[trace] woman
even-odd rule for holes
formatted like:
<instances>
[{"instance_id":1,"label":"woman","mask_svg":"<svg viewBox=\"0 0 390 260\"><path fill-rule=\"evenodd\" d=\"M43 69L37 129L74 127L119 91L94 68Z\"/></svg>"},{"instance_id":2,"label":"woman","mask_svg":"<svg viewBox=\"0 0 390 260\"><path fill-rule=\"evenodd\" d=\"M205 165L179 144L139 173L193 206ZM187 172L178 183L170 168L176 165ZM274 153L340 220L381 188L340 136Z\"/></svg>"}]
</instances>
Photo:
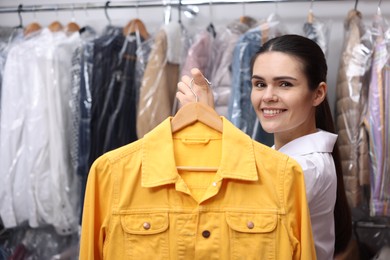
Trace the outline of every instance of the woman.
<instances>
[{"instance_id":1,"label":"woman","mask_svg":"<svg viewBox=\"0 0 390 260\"><path fill-rule=\"evenodd\" d=\"M296 159L300 164L305 174L306 191L308 199L317 258L321 260L329 260L346 248L351 237L352 227L351 216L345 193L338 150L335 145L337 137L328 101L326 97L327 89L326 79L327 73L327 66L325 57L320 47L313 41L299 35L284 35L270 40L264 44L252 59L252 82L251 101L263 129L267 132L274 134L274 148ZM193 82L185 75L178 84L178 92L176 96L182 105L194 101L194 96L189 87L191 83L199 101L213 106L213 96L207 81L198 69L192 69Z\"/></svg>"}]
</instances>

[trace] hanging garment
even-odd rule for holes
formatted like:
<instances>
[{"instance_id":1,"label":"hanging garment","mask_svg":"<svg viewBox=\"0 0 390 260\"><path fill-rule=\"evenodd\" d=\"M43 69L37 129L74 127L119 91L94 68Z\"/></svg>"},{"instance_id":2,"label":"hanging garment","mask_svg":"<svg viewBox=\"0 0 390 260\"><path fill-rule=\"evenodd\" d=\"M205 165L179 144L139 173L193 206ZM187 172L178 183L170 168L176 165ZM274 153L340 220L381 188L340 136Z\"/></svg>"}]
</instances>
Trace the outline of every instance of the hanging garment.
<instances>
[{"instance_id":1,"label":"hanging garment","mask_svg":"<svg viewBox=\"0 0 390 260\"><path fill-rule=\"evenodd\" d=\"M75 106L79 108L78 121L78 130L77 171L78 175L86 179L89 169L89 160L91 144L91 134L90 130L91 118L92 96L91 92L93 64L93 54L94 40L96 40L97 34L93 29L87 26L81 29L81 36L82 42L80 47L75 52L73 59L74 78L73 79L73 89L75 93L76 102L79 102Z\"/></svg>"},{"instance_id":2,"label":"hanging garment","mask_svg":"<svg viewBox=\"0 0 390 260\"><path fill-rule=\"evenodd\" d=\"M95 40L93 46L93 75L91 92L92 96L91 119L91 145L89 161L91 165L94 160L103 153L131 142L137 140L136 129L136 108L135 69L137 43L135 35L124 36L120 28L111 28L108 33Z\"/></svg>"},{"instance_id":3,"label":"hanging garment","mask_svg":"<svg viewBox=\"0 0 390 260\"><path fill-rule=\"evenodd\" d=\"M4 27L0 27L0 116L1 114L1 99L3 75L4 68L8 52L12 45L22 40L23 36L23 32L21 28Z\"/></svg>"},{"instance_id":4,"label":"hanging garment","mask_svg":"<svg viewBox=\"0 0 390 260\"><path fill-rule=\"evenodd\" d=\"M370 172L371 182L370 214L373 216L390 216L389 204L390 194L390 153L389 148L390 128L389 124L390 116L390 105L389 105L390 91L390 27L388 27L384 17L378 14L375 18L374 22L373 31L375 38L373 58L368 96L368 105L367 116L365 122L369 137Z\"/></svg>"},{"instance_id":5,"label":"hanging garment","mask_svg":"<svg viewBox=\"0 0 390 260\"><path fill-rule=\"evenodd\" d=\"M177 83L179 79L179 69L182 59L182 50L183 46L182 37L182 29L180 23L172 22L166 25L156 34L148 63L145 70L141 88L140 89L137 117L137 134L140 139L148 132L164 120L167 116L172 115L175 99L175 95L177 88Z\"/></svg>"},{"instance_id":6,"label":"hanging garment","mask_svg":"<svg viewBox=\"0 0 390 260\"><path fill-rule=\"evenodd\" d=\"M318 129L318 132L298 138L286 144L277 151L279 151L290 156L298 162L302 168L304 175L307 199L310 213L312 229L316 252L317 260L324 260L333 259L335 240L335 234L334 209L336 200L337 182L336 171L332 155L333 148L337 139L337 135Z\"/></svg>"},{"instance_id":7,"label":"hanging garment","mask_svg":"<svg viewBox=\"0 0 390 260\"><path fill-rule=\"evenodd\" d=\"M93 42L97 36L95 30L88 26L85 26L80 29L81 42L74 52L72 58L72 68L71 72L72 76L72 95L71 106L72 116L71 120L72 130L71 153L72 165L74 170L80 178L80 189L79 196L81 204L79 215L80 223L81 219L82 209L86 182L89 169L89 158L91 145L90 140L91 105L92 105L91 91L93 58Z\"/></svg>"},{"instance_id":8,"label":"hanging garment","mask_svg":"<svg viewBox=\"0 0 390 260\"><path fill-rule=\"evenodd\" d=\"M86 154L80 153L81 149L89 149L90 144L85 144L85 135L80 131L80 127L83 123L82 122L84 114L84 109L90 109L91 102L89 84L88 85L88 98L85 97L85 74L89 72L85 66L85 54L88 43L93 41L96 37L96 32L91 27L87 26L88 27L83 27L80 33L80 41L79 46L76 47L72 56L71 79L71 84L72 88L71 93L71 102L70 106L71 112L71 116L70 120L72 129L72 139L70 145L72 165L74 171L80 175L84 175L79 169L84 168L88 161L85 160ZM90 78L88 74L86 78Z\"/></svg>"},{"instance_id":9,"label":"hanging garment","mask_svg":"<svg viewBox=\"0 0 390 260\"><path fill-rule=\"evenodd\" d=\"M285 155L254 141L223 117L223 134L199 122L172 134L171 119L167 118L141 139L128 145L107 153L95 161L89 175L85 200L81 234L80 259L140 259L144 258L175 259L242 259L242 257L254 259L315 259L315 252L313 243L303 175L300 166ZM176 165L219 165L217 172L197 172L176 169Z\"/></svg>"},{"instance_id":10,"label":"hanging garment","mask_svg":"<svg viewBox=\"0 0 390 260\"><path fill-rule=\"evenodd\" d=\"M232 77L232 64L234 48L240 36L251 28L248 25L239 21L233 21L222 30L219 31L214 41L212 55L212 68L211 75L209 79L211 81L214 99L215 110L222 116L228 117L228 106L231 95Z\"/></svg>"},{"instance_id":11,"label":"hanging garment","mask_svg":"<svg viewBox=\"0 0 390 260\"><path fill-rule=\"evenodd\" d=\"M136 107L137 105L136 111L138 111L139 98L140 94L140 89L142 85L142 80L144 76L147 65L152 48L154 41L153 37L149 37L148 39L141 42L137 42L137 48L136 53L137 59L135 67L136 71L135 72L135 78L136 100Z\"/></svg>"},{"instance_id":12,"label":"hanging garment","mask_svg":"<svg viewBox=\"0 0 390 260\"><path fill-rule=\"evenodd\" d=\"M364 113L367 103L367 83L370 59L372 51L370 46L365 42L364 38L365 30L363 25L361 13L351 9L345 21L345 35L343 53L341 57L336 90L336 124L339 136L339 146L346 193L350 207L357 207L362 201L362 195L360 190L363 185L369 184L368 155L368 142L363 124Z\"/></svg>"},{"instance_id":13,"label":"hanging garment","mask_svg":"<svg viewBox=\"0 0 390 260\"><path fill-rule=\"evenodd\" d=\"M321 48L326 57L328 51L329 31L330 27L328 22L323 21L319 19L313 15L312 11L309 11L308 21L304 23L303 29L304 33L305 36L310 39L317 43Z\"/></svg>"},{"instance_id":14,"label":"hanging garment","mask_svg":"<svg viewBox=\"0 0 390 260\"><path fill-rule=\"evenodd\" d=\"M266 21L261 22L256 27L249 30L243 35L239 39L234 49L232 65L232 73L233 77L232 82L232 96L230 100L228 111L229 118L233 123L236 126L259 142L271 146L273 145L273 135L266 133L258 123L256 114L250 100L252 86L251 79L251 59L260 48L265 41L279 35L283 34L283 29L276 16L273 14L268 17Z\"/></svg>"},{"instance_id":15,"label":"hanging garment","mask_svg":"<svg viewBox=\"0 0 390 260\"><path fill-rule=\"evenodd\" d=\"M205 30L199 33L195 36L196 40L189 49L185 62L182 67L181 72L181 76L187 75L187 76L191 77L191 68L198 68L203 74L206 78L210 79L212 62L216 62L211 59L212 55L212 51L214 42L214 37L209 31Z\"/></svg>"},{"instance_id":16,"label":"hanging garment","mask_svg":"<svg viewBox=\"0 0 390 260\"><path fill-rule=\"evenodd\" d=\"M0 172L3 184L0 189L0 213L6 228L15 227L27 221L32 228L47 225L53 225L59 234L70 234L77 231L77 208L80 204L77 196L78 182L71 167L69 146L71 125L69 121L71 88L70 76L72 54L80 39L77 33L68 38L64 32L53 33L45 28L40 34L16 45L9 52L4 72L3 107L0 125L2 134L0 138Z\"/></svg>"}]
</instances>

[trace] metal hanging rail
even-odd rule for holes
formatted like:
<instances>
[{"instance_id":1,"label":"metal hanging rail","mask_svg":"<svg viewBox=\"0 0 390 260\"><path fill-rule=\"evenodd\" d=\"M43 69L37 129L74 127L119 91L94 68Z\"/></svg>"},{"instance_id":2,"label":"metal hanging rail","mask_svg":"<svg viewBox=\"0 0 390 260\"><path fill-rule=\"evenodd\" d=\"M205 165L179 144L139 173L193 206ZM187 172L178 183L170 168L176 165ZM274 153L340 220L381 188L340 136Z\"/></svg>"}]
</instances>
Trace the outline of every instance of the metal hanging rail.
<instances>
[{"instance_id":1,"label":"metal hanging rail","mask_svg":"<svg viewBox=\"0 0 390 260\"><path fill-rule=\"evenodd\" d=\"M22 5L7 7L8 6L0 7L0 13L11 13L34 12L57 11L83 10L115 8L115 9L126 8L137 8L160 7L169 6L179 8L186 5L219 5L242 4L265 3L290 2L310 2L314 0L241 0L210 1L208 0L203 1L185 0L162 0L158 1L154 0L142 0L134 1L128 1L114 2L110 1L104 2L76 3L49 4L37 5ZM338 1L340 0L315 0L317 2L323 2ZM355 1L355 5L357 5L358 0L350 0L351 2Z\"/></svg>"}]
</instances>

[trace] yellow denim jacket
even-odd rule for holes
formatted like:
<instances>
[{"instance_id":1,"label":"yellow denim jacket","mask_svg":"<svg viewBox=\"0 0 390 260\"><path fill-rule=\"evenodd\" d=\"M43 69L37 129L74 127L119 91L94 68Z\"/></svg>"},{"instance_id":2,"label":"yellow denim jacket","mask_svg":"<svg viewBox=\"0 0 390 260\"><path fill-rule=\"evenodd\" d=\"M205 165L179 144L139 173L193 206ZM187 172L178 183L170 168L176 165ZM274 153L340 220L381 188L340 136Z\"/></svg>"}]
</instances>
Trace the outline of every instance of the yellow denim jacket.
<instances>
[{"instance_id":1,"label":"yellow denim jacket","mask_svg":"<svg viewBox=\"0 0 390 260\"><path fill-rule=\"evenodd\" d=\"M223 117L223 133L218 132L198 122L172 134L170 122L171 118L165 120L140 140L107 153L96 160L91 168L87 183L83 213L80 252L80 259L225 259L316 259L302 170L296 162L287 156L253 140ZM203 172L177 169L177 165L206 167L218 166L218 170L213 172Z\"/></svg>"}]
</instances>

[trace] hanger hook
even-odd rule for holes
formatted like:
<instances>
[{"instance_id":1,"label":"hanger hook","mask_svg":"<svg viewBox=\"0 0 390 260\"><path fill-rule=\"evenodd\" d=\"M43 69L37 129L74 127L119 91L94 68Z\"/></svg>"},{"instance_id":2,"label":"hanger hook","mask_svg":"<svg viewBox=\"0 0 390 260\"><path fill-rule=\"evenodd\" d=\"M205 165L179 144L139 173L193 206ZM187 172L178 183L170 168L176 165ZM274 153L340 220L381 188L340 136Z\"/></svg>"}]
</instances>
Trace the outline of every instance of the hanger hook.
<instances>
[{"instance_id":1,"label":"hanger hook","mask_svg":"<svg viewBox=\"0 0 390 260\"><path fill-rule=\"evenodd\" d=\"M190 83L190 87L189 87L191 91L195 97L196 102L198 102L198 97L194 90L193 89L194 79L192 78Z\"/></svg>"},{"instance_id":2,"label":"hanger hook","mask_svg":"<svg viewBox=\"0 0 390 260\"><path fill-rule=\"evenodd\" d=\"M87 2L84 7L84 11L86 16L88 16L88 2Z\"/></svg>"},{"instance_id":3,"label":"hanger hook","mask_svg":"<svg viewBox=\"0 0 390 260\"><path fill-rule=\"evenodd\" d=\"M168 25L171 20L171 12L172 8L171 5L171 1L169 0L169 2L168 4L166 0L163 0L163 5L165 6L164 13L164 23Z\"/></svg>"},{"instance_id":4,"label":"hanger hook","mask_svg":"<svg viewBox=\"0 0 390 260\"><path fill-rule=\"evenodd\" d=\"M183 1L179 0L178 9L178 21L180 25L182 23L181 16L181 12L182 2Z\"/></svg>"},{"instance_id":5,"label":"hanger hook","mask_svg":"<svg viewBox=\"0 0 390 260\"><path fill-rule=\"evenodd\" d=\"M56 5L54 10L55 10L56 17L58 18L59 16L58 12L59 8L59 5L58 4Z\"/></svg>"},{"instance_id":6,"label":"hanger hook","mask_svg":"<svg viewBox=\"0 0 390 260\"><path fill-rule=\"evenodd\" d=\"M242 16L246 16L246 8L245 3L246 5L245 1L242 1Z\"/></svg>"},{"instance_id":7,"label":"hanger hook","mask_svg":"<svg viewBox=\"0 0 390 260\"><path fill-rule=\"evenodd\" d=\"M36 14L36 7L34 4L32 8L34 20L36 20L37 19Z\"/></svg>"},{"instance_id":8,"label":"hanger hook","mask_svg":"<svg viewBox=\"0 0 390 260\"><path fill-rule=\"evenodd\" d=\"M380 15L381 15L381 4L382 0L379 0L377 10L377 14Z\"/></svg>"},{"instance_id":9,"label":"hanger hook","mask_svg":"<svg viewBox=\"0 0 390 260\"><path fill-rule=\"evenodd\" d=\"M213 10L212 4L213 6L212 1L213 0L210 0L209 3L209 12L210 20L212 20L213 15L213 11L212 8Z\"/></svg>"},{"instance_id":10,"label":"hanger hook","mask_svg":"<svg viewBox=\"0 0 390 260\"><path fill-rule=\"evenodd\" d=\"M310 7L310 11L312 11L313 10L314 0L311 0Z\"/></svg>"},{"instance_id":11,"label":"hanger hook","mask_svg":"<svg viewBox=\"0 0 390 260\"><path fill-rule=\"evenodd\" d=\"M358 4L358 0L355 0L355 4L354 9L356 12Z\"/></svg>"},{"instance_id":12,"label":"hanger hook","mask_svg":"<svg viewBox=\"0 0 390 260\"><path fill-rule=\"evenodd\" d=\"M108 11L107 11L109 7L110 1L107 1L105 5L105 10L104 8L106 19L108 20L109 24L110 26L111 24L111 20L108 14Z\"/></svg>"},{"instance_id":13,"label":"hanger hook","mask_svg":"<svg viewBox=\"0 0 390 260\"><path fill-rule=\"evenodd\" d=\"M23 5L21 4L19 4L18 9L19 24L19 28L23 28L23 21L21 13L22 11Z\"/></svg>"},{"instance_id":14,"label":"hanger hook","mask_svg":"<svg viewBox=\"0 0 390 260\"><path fill-rule=\"evenodd\" d=\"M136 3L136 17L139 18L139 1L137 0Z\"/></svg>"},{"instance_id":15,"label":"hanger hook","mask_svg":"<svg viewBox=\"0 0 390 260\"><path fill-rule=\"evenodd\" d=\"M75 22L73 21L77 20L75 18L74 7L75 9L74 4L72 4L71 11L71 16L72 14L71 21Z\"/></svg>"}]
</instances>

